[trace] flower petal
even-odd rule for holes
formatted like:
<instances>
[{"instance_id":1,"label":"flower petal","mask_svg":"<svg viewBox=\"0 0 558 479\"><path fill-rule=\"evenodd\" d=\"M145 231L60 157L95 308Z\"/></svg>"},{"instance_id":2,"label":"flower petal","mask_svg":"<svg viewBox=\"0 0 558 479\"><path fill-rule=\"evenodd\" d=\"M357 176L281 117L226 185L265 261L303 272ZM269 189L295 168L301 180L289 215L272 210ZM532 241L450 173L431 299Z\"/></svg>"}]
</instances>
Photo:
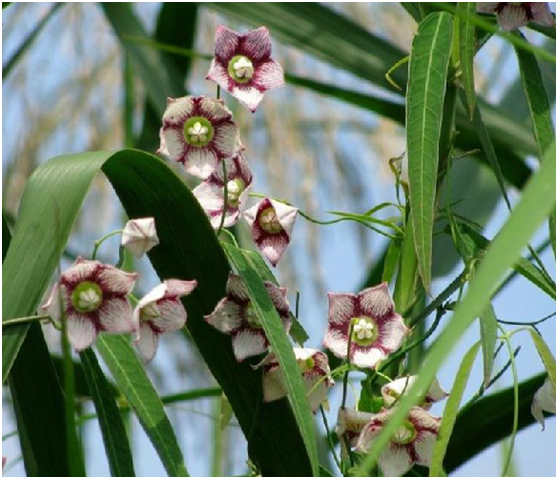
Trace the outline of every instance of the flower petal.
<instances>
[{"instance_id":1,"label":"flower petal","mask_svg":"<svg viewBox=\"0 0 558 479\"><path fill-rule=\"evenodd\" d=\"M220 331L224 333L229 334L239 328L244 324L244 320L241 314L241 306L235 302L227 298L223 298L217 305L214 311L209 315L205 316L206 321Z\"/></svg>"},{"instance_id":2,"label":"flower petal","mask_svg":"<svg viewBox=\"0 0 558 479\"><path fill-rule=\"evenodd\" d=\"M102 269L97 276L97 282L103 291L103 293L108 292L123 295L127 295L133 290L138 273L128 273L109 265L102 265Z\"/></svg>"},{"instance_id":3,"label":"flower petal","mask_svg":"<svg viewBox=\"0 0 558 479\"><path fill-rule=\"evenodd\" d=\"M358 311L356 307L356 296L349 293L330 293L327 294L328 300L328 319L329 323L346 328L346 334L348 338L350 320L354 317L358 315Z\"/></svg>"},{"instance_id":4,"label":"flower petal","mask_svg":"<svg viewBox=\"0 0 558 479\"><path fill-rule=\"evenodd\" d=\"M184 165L187 172L202 179L205 179L211 175L219 165L219 161L217 156L213 151L208 148L200 147L202 148L190 148L185 158Z\"/></svg>"},{"instance_id":5,"label":"flower petal","mask_svg":"<svg viewBox=\"0 0 558 479\"><path fill-rule=\"evenodd\" d=\"M338 415L336 430L335 431L338 436L342 436L345 432L349 432L353 439L351 444L354 448L358 440L358 436L374 414L347 408L345 409L340 409Z\"/></svg>"},{"instance_id":6,"label":"flower petal","mask_svg":"<svg viewBox=\"0 0 558 479\"><path fill-rule=\"evenodd\" d=\"M159 335L153 331L149 325L143 322L140 327L140 332L138 340L134 340L134 344L138 352L142 358L145 364L146 364L152 361L156 353L158 346L159 339Z\"/></svg>"},{"instance_id":7,"label":"flower petal","mask_svg":"<svg viewBox=\"0 0 558 479\"><path fill-rule=\"evenodd\" d=\"M132 308L128 300L124 298L115 297L103 301L98 310L98 318L102 331L105 332L115 334L137 332L137 326L134 321Z\"/></svg>"},{"instance_id":8,"label":"flower petal","mask_svg":"<svg viewBox=\"0 0 558 479\"><path fill-rule=\"evenodd\" d=\"M522 6L513 6L508 3L508 4L504 6L498 15L498 21L504 31L511 31L523 26L528 23L528 19L525 11Z\"/></svg>"},{"instance_id":9,"label":"flower petal","mask_svg":"<svg viewBox=\"0 0 558 479\"><path fill-rule=\"evenodd\" d=\"M267 28L263 26L257 29L252 30L242 35L242 39L238 53L248 57L253 62L259 62L268 59L271 54L271 41L269 32Z\"/></svg>"},{"instance_id":10,"label":"flower petal","mask_svg":"<svg viewBox=\"0 0 558 479\"><path fill-rule=\"evenodd\" d=\"M233 97L234 97L242 104L253 113L255 112L259 104L263 98L263 93L259 89L254 86L248 85L235 85L230 92Z\"/></svg>"},{"instance_id":11,"label":"flower petal","mask_svg":"<svg viewBox=\"0 0 558 479\"><path fill-rule=\"evenodd\" d=\"M261 89L266 91L280 87L285 84L284 75L284 70L280 64L273 60L270 60L257 67L253 80L254 84Z\"/></svg>"},{"instance_id":12,"label":"flower petal","mask_svg":"<svg viewBox=\"0 0 558 479\"><path fill-rule=\"evenodd\" d=\"M215 55L224 62L227 62L235 53L238 46L240 35L234 31L222 25L217 27L214 43L215 41Z\"/></svg>"},{"instance_id":13,"label":"flower petal","mask_svg":"<svg viewBox=\"0 0 558 479\"><path fill-rule=\"evenodd\" d=\"M218 61L214 58L211 62L209 70L207 74L206 79L213 81L219 85L222 88L227 91L229 90L229 75L227 69Z\"/></svg>"},{"instance_id":14,"label":"flower petal","mask_svg":"<svg viewBox=\"0 0 558 479\"><path fill-rule=\"evenodd\" d=\"M240 301L249 301L249 296L246 289L244 282L240 276L235 274L231 272L228 277L226 289L227 290L227 294Z\"/></svg>"},{"instance_id":15,"label":"flower petal","mask_svg":"<svg viewBox=\"0 0 558 479\"><path fill-rule=\"evenodd\" d=\"M154 218L138 218L127 222L123 230L122 235L121 244L128 248L137 258L140 258L147 252L155 246L159 244L159 240L156 231Z\"/></svg>"},{"instance_id":16,"label":"flower petal","mask_svg":"<svg viewBox=\"0 0 558 479\"><path fill-rule=\"evenodd\" d=\"M336 356L343 359L347 357L347 350L348 336L342 334L339 330L328 328L323 342L324 346L332 352Z\"/></svg>"},{"instance_id":17,"label":"flower petal","mask_svg":"<svg viewBox=\"0 0 558 479\"><path fill-rule=\"evenodd\" d=\"M64 298L68 298L63 285L60 292L57 282L53 287L51 291L50 295L47 301L40 309L45 312L55 320L60 322L61 318L60 297L62 296L64 303Z\"/></svg>"},{"instance_id":18,"label":"flower petal","mask_svg":"<svg viewBox=\"0 0 558 479\"><path fill-rule=\"evenodd\" d=\"M416 463L420 465L426 466L430 466L432 455L433 448L436 441L436 434L428 431L424 431L419 433L413 443L414 448L416 452Z\"/></svg>"},{"instance_id":19,"label":"flower petal","mask_svg":"<svg viewBox=\"0 0 558 479\"><path fill-rule=\"evenodd\" d=\"M477 2L476 6L478 14L479 13L488 13L486 14L494 13L496 12L499 4L498 2Z\"/></svg>"},{"instance_id":20,"label":"flower petal","mask_svg":"<svg viewBox=\"0 0 558 479\"><path fill-rule=\"evenodd\" d=\"M250 328L247 328L234 335L232 342L234 354L238 362L241 362L248 357L256 356L262 354L267 351L268 344L263 332L254 330Z\"/></svg>"},{"instance_id":21,"label":"flower petal","mask_svg":"<svg viewBox=\"0 0 558 479\"><path fill-rule=\"evenodd\" d=\"M233 123L227 122L215 127L215 134L212 141L224 158L230 157L236 153L237 145L236 140L238 133L237 127Z\"/></svg>"},{"instance_id":22,"label":"flower petal","mask_svg":"<svg viewBox=\"0 0 558 479\"><path fill-rule=\"evenodd\" d=\"M387 281L377 286L368 288L360 292L358 296L361 308L364 314L373 318L379 318L392 313L394 310L394 304L391 295L389 291Z\"/></svg>"},{"instance_id":23,"label":"flower petal","mask_svg":"<svg viewBox=\"0 0 558 479\"><path fill-rule=\"evenodd\" d=\"M548 376L542 387L538 389L534 396L531 408L532 414L541 425L544 431L545 424L543 411L547 411L552 413L556 413L556 393Z\"/></svg>"},{"instance_id":24,"label":"flower petal","mask_svg":"<svg viewBox=\"0 0 558 479\"><path fill-rule=\"evenodd\" d=\"M272 283L268 281L265 281L264 284L267 291L269 295L271 300L281 316L288 316L290 308L289 303L286 297L287 293L287 288L281 288Z\"/></svg>"},{"instance_id":25,"label":"flower petal","mask_svg":"<svg viewBox=\"0 0 558 479\"><path fill-rule=\"evenodd\" d=\"M357 366L361 368L366 368L374 369L380 361L384 360L386 356L384 352L379 349L373 347L368 349L363 349L356 347L351 347L351 362Z\"/></svg>"},{"instance_id":26,"label":"flower petal","mask_svg":"<svg viewBox=\"0 0 558 479\"><path fill-rule=\"evenodd\" d=\"M188 116L192 114L194 107L194 103L192 95L174 99L169 98L167 101L167 107L163 116L163 123L164 127L171 126L175 126L182 127ZM169 138L166 138L167 144L170 150ZM172 148L171 150L170 149L172 155Z\"/></svg>"},{"instance_id":27,"label":"flower petal","mask_svg":"<svg viewBox=\"0 0 558 479\"><path fill-rule=\"evenodd\" d=\"M199 108L201 115L205 117L213 124L225 120L232 121L232 112L227 108L222 100L217 100L203 96L199 97Z\"/></svg>"},{"instance_id":28,"label":"flower petal","mask_svg":"<svg viewBox=\"0 0 558 479\"><path fill-rule=\"evenodd\" d=\"M91 346L97 337L97 331L92 321L87 316L77 313L73 313L67 315L67 332L69 341L77 352L79 352Z\"/></svg>"},{"instance_id":29,"label":"flower petal","mask_svg":"<svg viewBox=\"0 0 558 479\"><path fill-rule=\"evenodd\" d=\"M413 463L410 455L406 448L393 443L391 443L387 446L386 446L378 458L378 464L382 471L384 476L389 477L401 477L411 468Z\"/></svg>"},{"instance_id":30,"label":"flower petal","mask_svg":"<svg viewBox=\"0 0 558 479\"><path fill-rule=\"evenodd\" d=\"M392 319L384 322L379 325L380 333L378 340L378 344L388 351L392 352L398 349L401 345L406 335L408 334L409 330L399 315L395 314Z\"/></svg>"},{"instance_id":31,"label":"flower petal","mask_svg":"<svg viewBox=\"0 0 558 479\"><path fill-rule=\"evenodd\" d=\"M170 153L167 146L165 137L163 133L164 133L164 129L161 127L159 131L160 145L160 146L156 153L163 156L170 157Z\"/></svg>"},{"instance_id":32,"label":"flower petal","mask_svg":"<svg viewBox=\"0 0 558 479\"><path fill-rule=\"evenodd\" d=\"M556 25L555 19L550 10L547 2L531 2L530 5L531 11L531 15L534 22L539 24L543 26L547 26L552 27Z\"/></svg>"},{"instance_id":33,"label":"flower petal","mask_svg":"<svg viewBox=\"0 0 558 479\"><path fill-rule=\"evenodd\" d=\"M224 202L223 187L214 183L206 181L199 184L193 191L193 193L202 207L208 217L212 220L212 225L214 219L217 220L217 228L223 210Z\"/></svg>"},{"instance_id":34,"label":"flower petal","mask_svg":"<svg viewBox=\"0 0 558 479\"><path fill-rule=\"evenodd\" d=\"M186 150L186 142L183 133L175 128L169 127L161 129L161 145L160 150L173 161L183 161ZM162 151L164 147L165 151Z\"/></svg>"},{"instance_id":35,"label":"flower petal","mask_svg":"<svg viewBox=\"0 0 558 479\"><path fill-rule=\"evenodd\" d=\"M279 233L277 234L269 234L262 238L258 245L259 248L264 256L269 260L271 264L275 267L281 258L285 251L289 243L288 237L284 234Z\"/></svg>"},{"instance_id":36,"label":"flower petal","mask_svg":"<svg viewBox=\"0 0 558 479\"><path fill-rule=\"evenodd\" d=\"M198 284L196 280L187 280L169 279L164 282L167 287L167 296L171 296L182 297L190 294L194 291Z\"/></svg>"},{"instance_id":37,"label":"flower petal","mask_svg":"<svg viewBox=\"0 0 558 479\"><path fill-rule=\"evenodd\" d=\"M259 203L245 210L243 214L244 218L251 230L253 230L254 225L260 207Z\"/></svg>"},{"instance_id":38,"label":"flower petal","mask_svg":"<svg viewBox=\"0 0 558 479\"><path fill-rule=\"evenodd\" d=\"M409 413L409 419L415 426L419 432L425 430L429 430L436 433L439 428L440 422L440 418L434 416L422 408L418 407L413 407Z\"/></svg>"},{"instance_id":39,"label":"flower petal","mask_svg":"<svg viewBox=\"0 0 558 479\"><path fill-rule=\"evenodd\" d=\"M66 282L70 283L74 285L84 281L91 280L93 275L98 269L102 264L98 261L91 261L78 257L74 264L61 275L61 279L63 283Z\"/></svg>"},{"instance_id":40,"label":"flower petal","mask_svg":"<svg viewBox=\"0 0 558 479\"><path fill-rule=\"evenodd\" d=\"M328 391L329 387L326 380L321 380L321 376L314 375L310 376L304 375L303 380L309 403L310 408L312 412L316 412L320 406L327 398ZM318 381L320 382L319 386L315 386ZM312 392L309 396L310 390Z\"/></svg>"},{"instance_id":41,"label":"flower petal","mask_svg":"<svg viewBox=\"0 0 558 479\"><path fill-rule=\"evenodd\" d=\"M262 386L263 392L264 402L271 402L283 398L288 394L285 386L283 374L279 366L277 365L264 373Z\"/></svg>"},{"instance_id":42,"label":"flower petal","mask_svg":"<svg viewBox=\"0 0 558 479\"><path fill-rule=\"evenodd\" d=\"M171 299L165 299L158 301L157 306L160 316L150 321L161 333L166 332L173 332L181 329L185 325L187 318L187 313L180 299L176 298Z\"/></svg>"},{"instance_id":43,"label":"flower petal","mask_svg":"<svg viewBox=\"0 0 558 479\"><path fill-rule=\"evenodd\" d=\"M280 224L287 234L290 239L295 222L299 209L274 200L270 198L271 205L275 210L278 220Z\"/></svg>"}]
</instances>

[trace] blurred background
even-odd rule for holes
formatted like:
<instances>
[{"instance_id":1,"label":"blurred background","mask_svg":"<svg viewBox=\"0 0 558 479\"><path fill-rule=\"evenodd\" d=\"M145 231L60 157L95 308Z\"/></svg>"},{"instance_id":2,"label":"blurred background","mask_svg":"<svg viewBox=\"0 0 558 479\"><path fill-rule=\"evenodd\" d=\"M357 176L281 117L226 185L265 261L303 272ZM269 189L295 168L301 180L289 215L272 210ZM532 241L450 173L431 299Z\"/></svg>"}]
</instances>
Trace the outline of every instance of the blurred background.
<instances>
[{"instance_id":1,"label":"blurred background","mask_svg":"<svg viewBox=\"0 0 558 479\"><path fill-rule=\"evenodd\" d=\"M155 152L159 138L144 136L145 88L99 4L17 3L3 11L2 48L3 77L2 92L2 201L8 217L15 217L25 182L38 165L56 155L91 150L114 150L133 145ZM247 158L255 174L255 191L287 199L312 217L331 220L328 210L363 212L384 201L395 201L394 180L387 161L405 152L404 129L398 124L374 113L291 84L267 94L255 115L242 108L226 93L224 97L239 123ZM296 290L300 292L300 319L310 335L309 346L320 348L327 320L326 291L357 292L384 251L387 239L353 223L318 226L298 218L292 243L276 271L281 283L289 288L292 305ZM175 404L167 408L192 476L245 474L248 469L245 440L234 418L222 433L219 426L218 397ZM498 104L519 122L526 122L528 114L521 90L514 50L498 38L492 38L476 59L477 91L492 104ZM452 175L462 214L486 226L483 235L492 239L508 216L491 171L471 159L460 161ZM193 344L178 334L165 336L157 357L147 369L161 395L216 385ZM90 255L94 240L124 224L125 216L108 181L99 176L88 196L68 248L70 255ZM398 3L328 3L328 7L407 52L417 25ZM402 103L401 98L290 45L282 43L271 28L274 56L287 72L363 93L373 93ZM552 417L543 432L537 423L518 433L511 475L554 476L556 467L556 423ZM532 322L555 311L555 302L524 279L518 276L493 302L498 319ZM191 17L187 20L196 53L212 54L215 27L221 23L240 32L252 27L238 19L216 12L213 5L191 6ZM25 475L23 467L8 388L3 388L2 454L8 458L5 476ZM106 476L110 474L96 420L82 421L81 431L86 453L88 476ZM165 475L163 467L139 424L132 418L130 427L137 473L142 476ZM461 272L462 265L442 237L435 245L435 278L432 297L442 290ZM498 443L457 470L456 476L499 476L506 445ZM204 79L209 65L206 59L176 55L177 61L190 62L185 88L190 94L215 96L215 84ZM520 381L544 371L539 358L526 333L513 337L514 346L522 345L518 358ZM449 390L464 352L478 339L478 324L473 325L438 375L443 386ZM154 31L162 3L140 3L132 7L149 35ZM137 293L149 291L159 281L146 258L135 265L141 273ZM482 379L482 364L478 358L464 400L476 392ZM340 384L331 391L328 421L334 427L341 390ZM555 318L540 325L543 336L555 354ZM117 260L117 240L103 244L101 258L109 262ZM555 71L542 64L550 98L555 103ZM550 273L555 276L554 258L549 247L540 255ZM58 352L57 332L46 326L44 331L52 351ZM509 371L493 386L493 390L513 384ZM173 164L175 171L193 188L195 180ZM543 36L526 30L529 40L543 45ZM536 247L547 237L546 227L531 242ZM34 42L19 56L19 48L34 33ZM239 233L249 246L246 225L240 225ZM359 379L355 373L353 401L358 397ZM444 404L433 407L434 414L442 414ZM501 367L507 359L503 353L496 359ZM84 413L93 412L92 404L83 404ZM510 188L512 202L518 194ZM537 163L528 158L528 163L533 169Z\"/></svg>"}]
</instances>

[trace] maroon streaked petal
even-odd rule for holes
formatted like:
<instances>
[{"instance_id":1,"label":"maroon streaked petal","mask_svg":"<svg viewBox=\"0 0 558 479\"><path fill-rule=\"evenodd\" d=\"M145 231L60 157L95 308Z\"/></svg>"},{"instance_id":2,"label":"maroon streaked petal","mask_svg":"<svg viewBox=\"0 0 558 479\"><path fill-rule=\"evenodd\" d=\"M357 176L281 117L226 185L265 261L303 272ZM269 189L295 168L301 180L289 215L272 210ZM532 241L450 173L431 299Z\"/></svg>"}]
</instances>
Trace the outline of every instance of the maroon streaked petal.
<instances>
[{"instance_id":1,"label":"maroon streaked petal","mask_svg":"<svg viewBox=\"0 0 558 479\"><path fill-rule=\"evenodd\" d=\"M191 294L198 285L197 280L187 280L169 279L164 282L166 285L166 291L165 298L174 297L182 297Z\"/></svg>"},{"instance_id":2,"label":"maroon streaked petal","mask_svg":"<svg viewBox=\"0 0 558 479\"><path fill-rule=\"evenodd\" d=\"M368 288L358 294L361 310L363 314L372 318L380 318L386 315L392 314L394 310L394 304L388 288L388 284L385 282L377 286Z\"/></svg>"},{"instance_id":3,"label":"maroon streaked petal","mask_svg":"<svg viewBox=\"0 0 558 479\"><path fill-rule=\"evenodd\" d=\"M269 32L266 27L262 27L252 30L242 35L238 53L247 57L254 63L260 62L268 59L271 53L271 41Z\"/></svg>"},{"instance_id":4,"label":"maroon streaked petal","mask_svg":"<svg viewBox=\"0 0 558 479\"><path fill-rule=\"evenodd\" d=\"M163 143L166 150L166 155L173 161L182 161L182 159L187 150L187 146L182 130L174 127L164 127L161 132L161 150L163 147Z\"/></svg>"},{"instance_id":5,"label":"maroon streaked petal","mask_svg":"<svg viewBox=\"0 0 558 479\"><path fill-rule=\"evenodd\" d=\"M217 27L214 41L215 43L215 56L225 63L235 54L239 43L240 35L236 32L222 25Z\"/></svg>"},{"instance_id":6,"label":"maroon streaked petal","mask_svg":"<svg viewBox=\"0 0 558 479\"><path fill-rule=\"evenodd\" d=\"M102 265L102 268L97 275L96 281L99 285L104 293L108 292L121 295L126 295L132 292L138 275L137 273L128 273L109 265Z\"/></svg>"},{"instance_id":7,"label":"maroon streaked petal","mask_svg":"<svg viewBox=\"0 0 558 479\"><path fill-rule=\"evenodd\" d=\"M101 265L101 262L85 260L83 258L79 257L70 268L65 271L61 276L62 283L69 283L75 286L76 285L84 281L91 281L94 274Z\"/></svg>"},{"instance_id":8,"label":"maroon streaked petal","mask_svg":"<svg viewBox=\"0 0 558 479\"><path fill-rule=\"evenodd\" d=\"M436 441L437 435L431 432L427 431L419 432L413 443L413 445L416 455L416 463L420 465L426 466L430 466L432 455L434 445Z\"/></svg>"},{"instance_id":9,"label":"maroon streaked petal","mask_svg":"<svg viewBox=\"0 0 558 479\"><path fill-rule=\"evenodd\" d=\"M139 339L134 340L134 344L139 354L142 358L145 364L146 364L152 361L157 351L159 339L159 335L154 331L153 332L152 328L145 322L141 324L139 334L140 332Z\"/></svg>"},{"instance_id":10,"label":"maroon streaked petal","mask_svg":"<svg viewBox=\"0 0 558 479\"><path fill-rule=\"evenodd\" d=\"M213 81L226 91L229 91L229 75L226 67L222 65L219 61L214 58L211 62L209 70L207 74L206 79Z\"/></svg>"},{"instance_id":11,"label":"maroon streaked petal","mask_svg":"<svg viewBox=\"0 0 558 479\"><path fill-rule=\"evenodd\" d=\"M243 326L245 322L242 315L241 306L235 302L227 298L223 298L217 305L214 311L209 315L205 316L205 320L210 324L223 333L230 334L234 331Z\"/></svg>"},{"instance_id":12,"label":"maroon streaked petal","mask_svg":"<svg viewBox=\"0 0 558 479\"><path fill-rule=\"evenodd\" d=\"M234 85L230 92L232 96L236 98L239 102L252 112L255 112L259 104L263 98L263 92L254 86L250 84L246 85Z\"/></svg>"},{"instance_id":13,"label":"maroon streaked petal","mask_svg":"<svg viewBox=\"0 0 558 479\"><path fill-rule=\"evenodd\" d=\"M273 60L270 60L260 65L259 65L254 73L253 84L261 91L268 91L282 86L285 84L284 75L284 70L280 64Z\"/></svg>"},{"instance_id":14,"label":"maroon streaked petal","mask_svg":"<svg viewBox=\"0 0 558 479\"><path fill-rule=\"evenodd\" d=\"M170 153L167 146L166 139L164 135L164 130L162 126L159 131L160 145L159 149L155 152L159 155L162 155L170 158Z\"/></svg>"},{"instance_id":15,"label":"maroon streaked petal","mask_svg":"<svg viewBox=\"0 0 558 479\"><path fill-rule=\"evenodd\" d=\"M259 208L259 204L256 204L250 208L246 209L243 214L243 216L248 225L253 232Z\"/></svg>"},{"instance_id":16,"label":"maroon streaked petal","mask_svg":"<svg viewBox=\"0 0 558 479\"><path fill-rule=\"evenodd\" d=\"M385 352L380 349L372 347L367 349L356 346L353 342L351 345L351 363L352 363L361 368L368 369L373 369L377 366L379 362L383 360L386 356Z\"/></svg>"},{"instance_id":17,"label":"maroon streaked petal","mask_svg":"<svg viewBox=\"0 0 558 479\"><path fill-rule=\"evenodd\" d=\"M259 239L258 246L262 253L269 261L275 267L285 251L289 243L288 236L283 232L275 234L269 234Z\"/></svg>"},{"instance_id":18,"label":"maroon streaked petal","mask_svg":"<svg viewBox=\"0 0 558 479\"><path fill-rule=\"evenodd\" d=\"M552 27L556 25L555 19L550 10L547 2L532 2L529 4L532 18L533 21L543 26L547 26Z\"/></svg>"},{"instance_id":19,"label":"maroon streaked petal","mask_svg":"<svg viewBox=\"0 0 558 479\"><path fill-rule=\"evenodd\" d=\"M283 373L279 367L275 367L270 369L264 373L262 385L264 402L271 402L283 398L288 394L284 382Z\"/></svg>"},{"instance_id":20,"label":"maroon streaked petal","mask_svg":"<svg viewBox=\"0 0 558 479\"><path fill-rule=\"evenodd\" d=\"M239 153L233 157L233 161L235 165L235 174L234 178L240 178L244 182L246 190L251 186L253 177L251 170L248 163L242 154Z\"/></svg>"},{"instance_id":21,"label":"maroon streaked petal","mask_svg":"<svg viewBox=\"0 0 558 479\"><path fill-rule=\"evenodd\" d=\"M206 147L202 147L200 148L190 148L185 158L184 164L185 170L189 173L202 179L205 179L213 173L219 165L219 160L215 152Z\"/></svg>"},{"instance_id":22,"label":"maroon streaked petal","mask_svg":"<svg viewBox=\"0 0 558 479\"><path fill-rule=\"evenodd\" d=\"M323 345L339 358L346 358L347 352L348 336L347 334L343 334L339 331L328 327L325 336Z\"/></svg>"},{"instance_id":23,"label":"maroon streaked petal","mask_svg":"<svg viewBox=\"0 0 558 479\"><path fill-rule=\"evenodd\" d=\"M276 213L278 221L285 232L290 239L294 225L299 209L289 205L270 199L270 202Z\"/></svg>"},{"instance_id":24,"label":"maroon streaked petal","mask_svg":"<svg viewBox=\"0 0 558 479\"><path fill-rule=\"evenodd\" d=\"M67 322L67 328L68 340L77 352L82 351L92 345L97 336L97 331L94 324L86 315L82 315L76 312L68 314L66 318Z\"/></svg>"},{"instance_id":25,"label":"maroon streaked petal","mask_svg":"<svg viewBox=\"0 0 558 479\"><path fill-rule=\"evenodd\" d=\"M440 423L440 418L434 416L429 413L422 408L418 407L413 407L409 414L409 419L414 425L419 432L424 431L429 431L435 433L438 431Z\"/></svg>"},{"instance_id":26,"label":"maroon streaked petal","mask_svg":"<svg viewBox=\"0 0 558 479\"><path fill-rule=\"evenodd\" d=\"M211 220L213 225L214 219L218 228L224 204L223 187L206 181L199 184L193 191L194 196L195 196L205 212Z\"/></svg>"},{"instance_id":27,"label":"maroon streaked petal","mask_svg":"<svg viewBox=\"0 0 558 479\"><path fill-rule=\"evenodd\" d=\"M182 128L188 117L192 115L194 107L193 97L189 96L173 99L168 99L166 109L163 116L163 123L164 127L173 126ZM168 145L168 138L167 143Z\"/></svg>"},{"instance_id":28,"label":"maroon streaked petal","mask_svg":"<svg viewBox=\"0 0 558 479\"><path fill-rule=\"evenodd\" d=\"M274 284L268 281L267 280L264 284L267 291L269 295L271 300L281 316L288 316L290 308L289 303L286 296L287 292L286 288L280 288Z\"/></svg>"},{"instance_id":29,"label":"maroon streaked petal","mask_svg":"<svg viewBox=\"0 0 558 479\"><path fill-rule=\"evenodd\" d=\"M217 123L225 120L232 121L232 114L230 110L225 106L223 101L217 100L202 96L203 97L199 97L198 107L199 109L200 115L206 117L215 127L215 123Z\"/></svg>"},{"instance_id":30,"label":"maroon streaked petal","mask_svg":"<svg viewBox=\"0 0 558 479\"><path fill-rule=\"evenodd\" d=\"M401 345L406 335L408 334L409 330L399 315L395 314L392 318L382 323L378 324L379 330L379 336L376 343L387 351L392 352L398 349Z\"/></svg>"},{"instance_id":31,"label":"maroon streaked petal","mask_svg":"<svg viewBox=\"0 0 558 479\"><path fill-rule=\"evenodd\" d=\"M498 8L499 2L477 2L476 9L477 7L477 12L482 13L488 13L486 14L494 13L496 12Z\"/></svg>"},{"instance_id":32,"label":"maroon streaked petal","mask_svg":"<svg viewBox=\"0 0 558 479\"><path fill-rule=\"evenodd\" d=\"M225 122L215 127L215 132L212 143L219 151L223 158L230 158L236 151L237 146L236 139L237 141L238 130L235 124L231 122Z\"/></svg>"},{"instance_id":33,"label":"maroon streaked petal","mask_svg":"<svg viewBox=\"0 0 558 479\"><path fill-rule=\"evenodd\" d=\"M228 278L226 290L228 295L241 302L249 301L249 297L244 282L240 276L235 274L231 272Z\"/></svg>"},{"instance_id":34,"label":"maroon streaked petal","mask_svg":"<svg viewBox=\"0 0 558 479\"><path fill-rule=\"evenodd\" d=\"M362 429L356 445L355 450L360 453L367 453L375 440L381 431L383 423L374 421L374 416Z\"/></svg>"},{"instance_id":35,"label":"maroon streaked petal","mask_svg":"<svg viewBox=\"0 0 558 479\"><path fill-rule=\"evenodd\" d=\"M238 362L242 362L246 358L262 354L267 351L268 343L263 332L250 328L246 328L234 335L232 341L234 354Z\"/></svg>"},{"instance_id":36,"label":"maroon streaked petal","mask_svg":"<svg viewBox=\"0 0 558 479\"><path fill-rule=\"evenodd\" d=\"M173 332L181 329L185 325L187 318L187 313L181 301L176 297L173 299L163 299L157 302L157 306L160 316L150 321L160 333L169 332Z\"/></svg>"},{"instance_id":37,"label":"maroon streaked petal","mask_svg":"<svg viewBox=\"0 0 558 479\"><path fill-rule=\"evenodd\" d=\"M346 327L347 332L345 334L348 336L350 322L352 318L358 316L359 313L356 302L356 296L349 293L330 293L327 294L328 300L328 322L333 325Z\"/></svg>"},{"instance_id":38,"label":"maroon streaked petal","mask_svg":"<svg viewBox=\"0 0 558 479\"><path fill-rule=\"evenodd\" d=\"M504 6L498 15L498 21L504 31L511 31L523 26L528 23L528 18L526 12L522 6L513 6L508 3L506 6Z\"/></svg>"},{"instance_id":39,"label":"maroon streaked petal","mask_svg":"<svg viewBox=\"0 0 558 479\"><path fill-rule=\"evenodd\" d=\"M137 331L137 326L134 321L132 307L127 299L118 297L115 297L104 300L98 310L98 319L102 331L113 334L126 333L131 333Z\"/></svg>"},{"instance_id":40,"label":"maroon streaked petal","mask_svg":"<svg viewBox=\"0 0 558 479\"><path fill-rule=\"evenodd\" d=\"M413 463L411 455L406 447L391 442L388 446L386 446L378 458L378 464L382 471L384 476L389 477L401 477L412 467Z\"/></svg>"}]
</instances>

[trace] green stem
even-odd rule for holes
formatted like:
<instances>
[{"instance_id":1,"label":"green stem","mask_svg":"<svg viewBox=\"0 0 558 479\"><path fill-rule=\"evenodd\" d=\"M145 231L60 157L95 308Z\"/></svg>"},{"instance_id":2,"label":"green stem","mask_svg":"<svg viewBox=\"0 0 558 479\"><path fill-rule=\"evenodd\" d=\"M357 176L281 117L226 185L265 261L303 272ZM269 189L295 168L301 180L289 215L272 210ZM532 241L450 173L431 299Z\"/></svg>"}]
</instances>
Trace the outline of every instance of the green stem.
<instances>
[{"instance_id":1,"label":"green stem","mask_svg":"<svg viewBox=\"0 0 558 479\"><path fill-rule=\"evenodd\" d=\"M529 326L535 326L548 320L556 316L556 312L554 312L550 314L541 319L531 322L517 322L513 321L497 320L498 324L499 323L510 325Z\"/></svg>"},{"instance_id":2,"label":"green stem","mask_svg":"<svg viewBox=\"0 0 558 479\"><path fill-rule=\"evenodd\" d=\"M328 442L332 455L337 466L340 472L342 470L341 463L337 455L335 450L335 446L332 439L331 434L323 406L320 405L320 411L322 419L326 432Z\"/></svg>"},{"instance_id":3,"label":"green stem","mask_svg":"<svg viewBox=\"0 0 558 479\"><path fill-rule=\"evenodd\" d=\"M228 178L227 173L226 160L224 159L222 160L223 182L224 186L223 211L222 213L219 227L217 231L217 236L218 238L223 228L228 207ZM218 93L220 91L218 86Z\"/></svg>"},{"instance_id":4,"label":"green stem","mask_svg":"<svg viewBox=\"0 0 558 479\"><path fill-rule=\"evenodd\" d=\"M2 322L2 327L10 326L35 321L49 320L50 322L51 318L50 315L36 315L34 316L30 316L11 319L6 320Z\"/></svg>"},{"instance_id":5,"label":"green stem","mask_svg":"<svg viewBox=\"0 0 558 479\"><path fill-rule=\"evenodd\" d=\"M120 229L109 233L96 241L95 240L94 247L92 254L92 260L96 260L97 253L99 248L104 241L111 237L122 233L123 230Z\"/></svg>"}]
</instances>

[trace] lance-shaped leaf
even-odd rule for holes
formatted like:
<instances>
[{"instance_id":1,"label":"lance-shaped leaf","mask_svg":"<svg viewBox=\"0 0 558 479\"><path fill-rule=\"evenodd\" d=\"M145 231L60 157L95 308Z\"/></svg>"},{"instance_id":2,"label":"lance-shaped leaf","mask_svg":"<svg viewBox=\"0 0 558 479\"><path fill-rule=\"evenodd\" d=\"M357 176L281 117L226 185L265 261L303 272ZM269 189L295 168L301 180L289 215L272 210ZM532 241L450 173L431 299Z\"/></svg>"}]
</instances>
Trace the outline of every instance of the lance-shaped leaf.
<instances>
[{"instance_id":1,"label":"lance-shaped leaf","mask_svg":"<svg viewBox=\"0 0 558 479\"><path fill-rule=\"evenodd\" d=\"M476 97L474 79L474 58L476 51L476 27L465 16L459 18L459 58L462 75L462 79L467 98L468 107L470 118L472 118L476 103ZM468 14L474 14L476 10L476 2L461 2L457 4L458 11L461 10Z\"/></svg>"},{"instance_id":2,"label":"lance-shaped leaf","mask_svg":"<svg viewBox=\"0 0 558 479\"><path fill-rule=\"evenodd\" d=\"M532 339L535 345L543 363L547 371L549 378L555 390L556 388L556 360L553 355L548 346L541 336L534 331L530 331Z\"/></svg>"},{"instance_id":3,"label":"lance-shaped leaf","mask_svg":"<svg viewBox=\"0 0 558 479\"><path fill-rule=\"evenodd\" d=\"M413 42L409 70L409 80L406 103L407 154L410 185L411 216L414 232L414 239L419 271L426 289L430 286L432 255L432 239L440 142L440 138L448 67L451 52L452 28L452 17L445 13L435 13L428 16L419 26L419 30Z\"/></svg>"}]
</instances>

